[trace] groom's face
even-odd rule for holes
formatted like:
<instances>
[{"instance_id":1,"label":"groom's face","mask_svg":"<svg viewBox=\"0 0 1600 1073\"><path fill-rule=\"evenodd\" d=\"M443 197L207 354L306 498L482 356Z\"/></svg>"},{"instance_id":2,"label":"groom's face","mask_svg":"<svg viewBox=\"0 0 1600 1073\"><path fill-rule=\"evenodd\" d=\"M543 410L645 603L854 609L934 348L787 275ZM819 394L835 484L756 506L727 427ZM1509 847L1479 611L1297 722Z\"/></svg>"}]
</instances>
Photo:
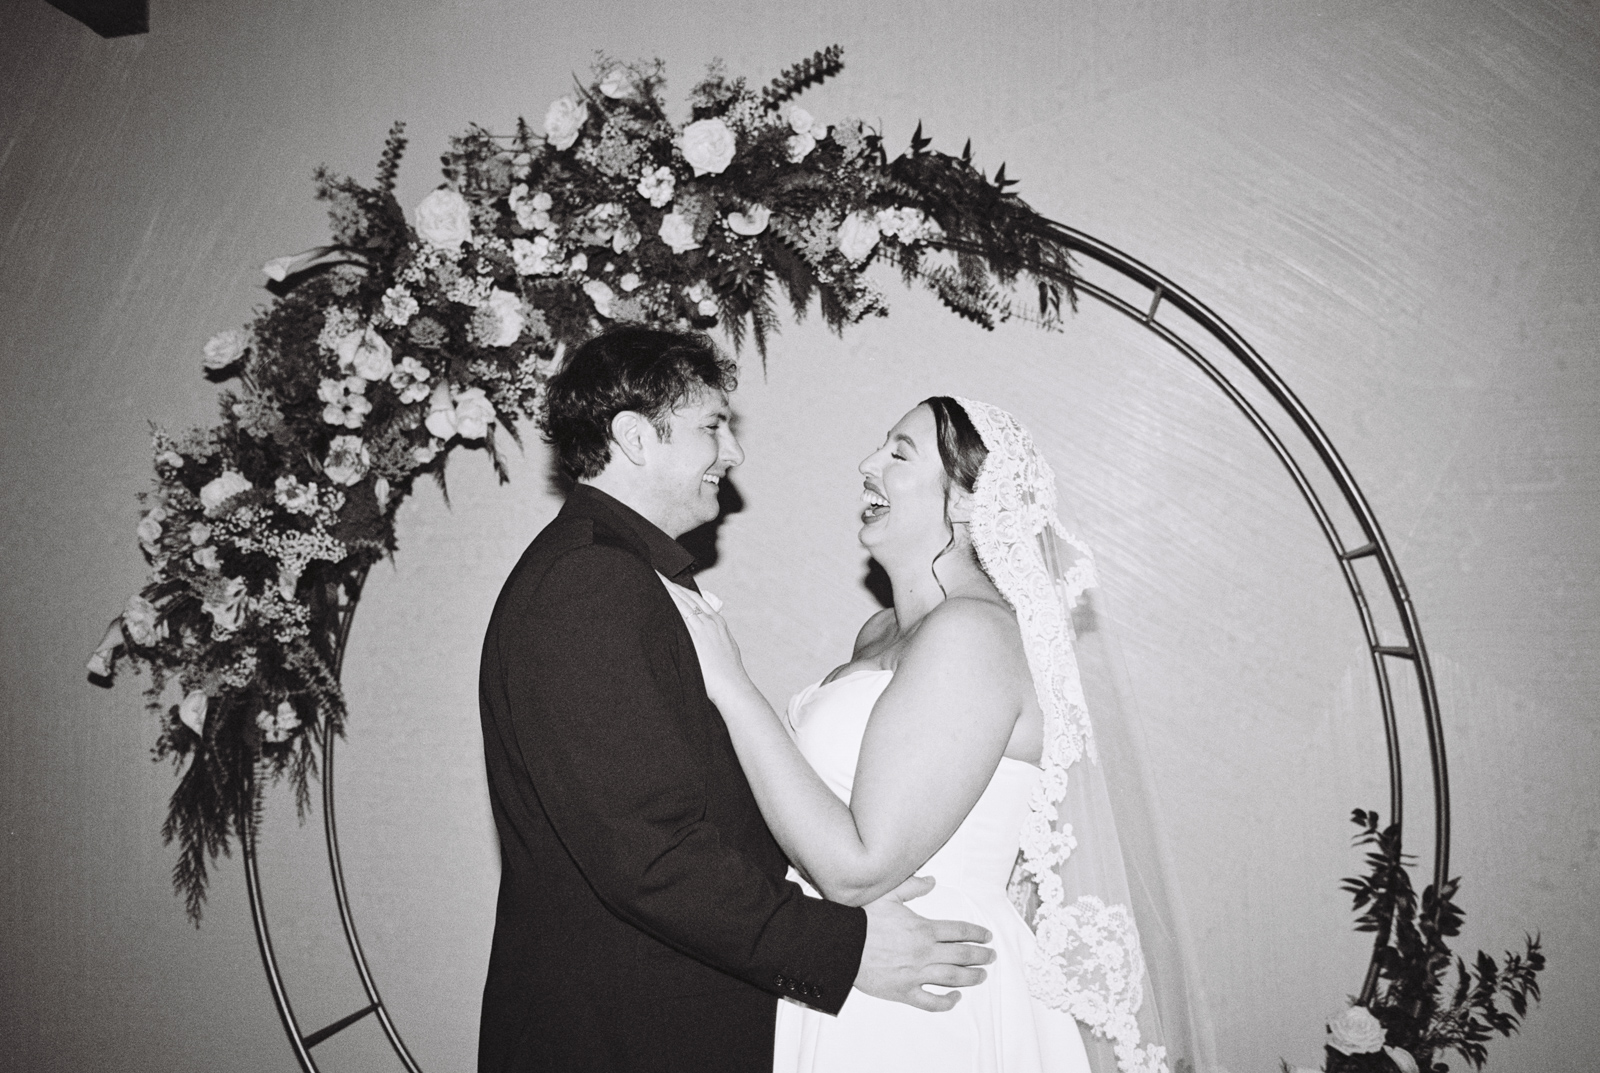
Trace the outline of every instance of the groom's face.
<instances>
[{"instance_id":1,"label":"groom's face","mask_svg":"<svg viewBox=\"0 0 1600 1073\"><path fill-rule=\"evenodd\" d=\"M686 400L667 417L667 436L654 438L649 450L649 462L663 529L675 537L716 519L720 509L717 492L728 471L742 462L745 456L731 428L731 409L727 395L720 391L705 390Z\"/></svg>"}]
</instances>

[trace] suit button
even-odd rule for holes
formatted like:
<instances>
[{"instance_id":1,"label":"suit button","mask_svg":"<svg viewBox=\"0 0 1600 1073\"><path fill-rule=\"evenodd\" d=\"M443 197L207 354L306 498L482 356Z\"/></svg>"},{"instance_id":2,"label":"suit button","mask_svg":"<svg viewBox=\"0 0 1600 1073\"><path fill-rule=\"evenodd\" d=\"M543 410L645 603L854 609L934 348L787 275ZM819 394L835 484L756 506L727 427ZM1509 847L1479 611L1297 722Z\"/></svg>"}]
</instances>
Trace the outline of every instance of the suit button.
<instances>
[{"instance_id":1,"label":"suit button","mask_svg":"<svg viewBox=\"0 0 1600 1073\"><path fill-rule=\"evenodd\" d=\"M780 989L787 989L789 982L785 976L780 974L775 977L775 985Z\"/></svg>"}]
</instances>

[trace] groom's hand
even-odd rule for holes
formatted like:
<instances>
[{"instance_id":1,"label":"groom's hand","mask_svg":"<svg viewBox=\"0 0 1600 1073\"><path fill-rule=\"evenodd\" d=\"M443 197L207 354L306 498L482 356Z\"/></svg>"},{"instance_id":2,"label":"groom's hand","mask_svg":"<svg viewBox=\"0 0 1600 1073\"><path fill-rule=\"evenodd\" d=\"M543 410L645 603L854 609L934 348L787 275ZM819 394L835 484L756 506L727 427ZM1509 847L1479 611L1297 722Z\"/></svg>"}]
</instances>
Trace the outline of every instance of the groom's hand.
<instances>
[{"instance_id":1,"label":"groom's hand","mask_svg":"<svg viewBox=\"0 0 1600 1073\"><path fill-rule=\"evenodd\" d=\"M979 967L995 959L993 950L980 944L992 941L988 930L966 922L928 920L908 909L904 903L927 893L934 887L934 879L914 876L864 908L868 918L867 933L855 987L877 998L902 1002L933 1013L951 1010L960 998L958 990L941 994L925 990L926 985L954 988L970 986L983 982L987 973Z\"/></svg>"}]
</instances>

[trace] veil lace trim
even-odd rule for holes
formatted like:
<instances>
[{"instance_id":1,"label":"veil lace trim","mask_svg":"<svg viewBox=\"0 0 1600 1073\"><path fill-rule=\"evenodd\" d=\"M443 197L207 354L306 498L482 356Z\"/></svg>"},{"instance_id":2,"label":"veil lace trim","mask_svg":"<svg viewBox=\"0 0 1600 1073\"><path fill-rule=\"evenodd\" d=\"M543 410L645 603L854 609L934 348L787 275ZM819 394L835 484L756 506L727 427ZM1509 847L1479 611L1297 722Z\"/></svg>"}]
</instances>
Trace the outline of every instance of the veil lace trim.
<instances>
[{"instance_id":1,"label":"veil lace trim","mask_svg":"<svg viewBox=\"0 0 1600 1073\"><path fill-rule=\"evenodd\" d=\"M1026 970L1031 992L1042 1001L1069 1014L1112 1043L1120 1073L1168 1073L1165 1047L1142 1041L1137 1016L1142 1001L1145 964L1131 907L1082 892L1069 904L1060 868L1078 848L1077 832L1058 813L1076 767L1100 763L1075 654L1070 611L1096 582L1092 556L1086 545L1065 530L1057 516L1055 477L1025 429L1009 413L985 403L958 398L989 451L975 485L970 532L980 563L1015 612L1044 723L1043 775L1032 795L1021 838L1020 880L1034 888L1037 905L1031 917L1038 947ZM1062 562L1062 548L1072 553L1072 562Z\"/></svg>"}]
</instances>

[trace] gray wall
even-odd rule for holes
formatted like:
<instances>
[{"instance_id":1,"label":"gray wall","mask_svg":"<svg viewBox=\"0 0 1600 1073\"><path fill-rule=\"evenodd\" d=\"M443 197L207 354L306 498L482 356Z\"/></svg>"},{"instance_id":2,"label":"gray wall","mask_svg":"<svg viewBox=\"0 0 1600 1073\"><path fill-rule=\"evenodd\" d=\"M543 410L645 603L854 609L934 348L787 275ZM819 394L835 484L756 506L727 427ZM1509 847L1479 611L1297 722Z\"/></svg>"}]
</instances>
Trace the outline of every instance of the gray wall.
<instances>
[{"instance_id":1,"label":"gray wall","mask_svg":"<svg viewBox=\"0 0 1600 1073\"><path fill-rule=\"evenodd\" d=\"M410 206L438 179L432 162L452 131L538 116L596 50L665 59L677 101L712 55L758 80L831 41L846 46L847 73L805 101L824 120L858 114L903 146L917 120L950 152L970 135L986 169L1005 163L1033 205L1130 251L1192 288L1251 338L1318 414L1373 501L1406 571L1437 665L1450 750L1469 953L1541 928L1553 962L1527 1034L1492 1052L1502 1070L1587 1069L1600 1044L1593 1008L1600 815L1596 794L1600 545L1596 335L1600 333L1600 18L1590 3L1514 2L871 3L530 5L488 0L154 4L149 37L103 42L38 0L16 0L0 48L0 513L4 849L0 1063L19 1070L292 1069L255 957L237 860L223 861L203 928L189 928L166 883L173 857L156 836L174 776L147 758L156 731L130 679L108 694L85 684L82 661L144 571L131 530L149 471L147 420L178 428L211 419L215 389L199 376L200 344L266 299L256 266L326 235L308 178L316 163L368 178L390 120L407 119L414 146L399 192ZM1075 521L1098 548L1155 761L1227 1063L1236 1073L1316 1060L1322 1022L1358 984L1364 958L1336 880L1355 868L1345 815L1386 802L1376 701L1354 617L1320 538L1281 470L1212 389L1146 337L1089 307L1056 336L1017 326L988 335L891 286L895 314L838 340L813 323L785 331L765 369L749 358L738 402L749 461L736 478L747 508L728 522L708 585L728 599L755 675L777 697L837 663L870 602L853 533L857 461L911 402L934 391L974 394L1017 411L1051 453ZM477 455L452 470L452 508L427 489L405 508L399 557L374 573L353 637L347 679L354 715L338 778L350 889L384 994L427 1069L470 1068L497 864L482 782L473 692L477 642L501 576L554 508L534 444L501 489ZM339 953L315 831L275 798L266 853L268 895L293 993L310 1028L361 1005ZM385 1069L370 1022L324 1047L330 1069ZM1410 798L1420 822L1426 788L1413 767Z\"/></svg>"}]
</instances>

